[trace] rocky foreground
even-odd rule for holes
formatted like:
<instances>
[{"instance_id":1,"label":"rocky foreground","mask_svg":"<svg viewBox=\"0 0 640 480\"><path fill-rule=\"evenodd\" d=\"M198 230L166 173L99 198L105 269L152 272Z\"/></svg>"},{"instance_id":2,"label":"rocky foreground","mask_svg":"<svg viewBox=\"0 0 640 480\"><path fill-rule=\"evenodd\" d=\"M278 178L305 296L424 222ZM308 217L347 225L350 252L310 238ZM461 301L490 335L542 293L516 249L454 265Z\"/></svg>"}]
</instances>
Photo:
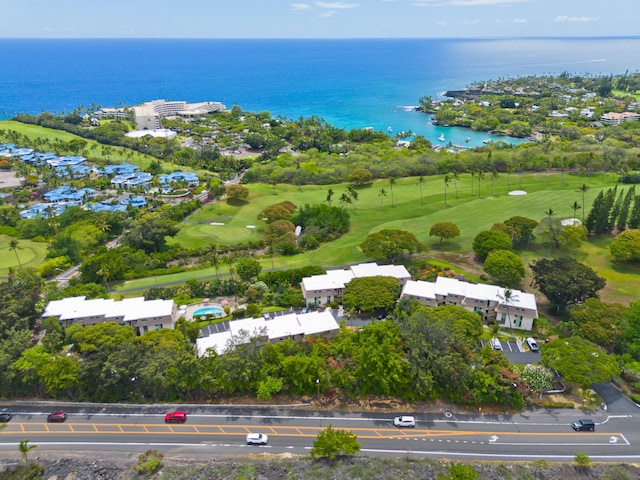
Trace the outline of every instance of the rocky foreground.
<instances>
[{"instance_id":1,"label":"rocky foreground","mask_svg":"<svg viewBox=\"0 0 640 480\"><path fill-rule=\"evenodd\" d=\"M12 470L21 461L17 455L0 456L0 479L15 480L42 478L46 480L131 480L135 479L190 480L262 480L333 479L348 480L455 479L464 477L453 476L450 462L423 459L401 458L377 458L361 456L330 461L316 461L306 458L295 458L269 455L248 457L196 459L167 454L158 470L148 474L139 474L133 470L139 461L135 454L123 455L118 454L118 458L96 458L90 455L72 454L66 452L58 457L48 453L44 456L34 456L29 462L44 467L44 477L12 476ZM477 480L499 480L503 479L544 480L602 479L623 480L640 479L640 467L635 465L608 465L603 464L581 467L571 464L550 464L543 461L529 463L508 464L496 463L469 464L477 474Z\"/></svg>"}]
</instances>

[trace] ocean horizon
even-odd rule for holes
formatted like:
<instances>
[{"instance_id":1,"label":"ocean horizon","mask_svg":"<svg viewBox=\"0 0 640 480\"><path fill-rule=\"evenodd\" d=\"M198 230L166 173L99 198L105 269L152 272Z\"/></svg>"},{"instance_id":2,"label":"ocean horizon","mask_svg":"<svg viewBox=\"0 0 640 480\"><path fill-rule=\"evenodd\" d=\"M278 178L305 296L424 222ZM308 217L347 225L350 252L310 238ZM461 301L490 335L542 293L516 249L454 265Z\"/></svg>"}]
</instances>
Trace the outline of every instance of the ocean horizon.
<instances>
[{"instance_id":1,"label":"ocean horizon","mask_svg":"<svg viewBox=\"0 0 640 480\"><path fill-rule=\"evenodd\" d=\"M489 138L500 139L480 132L431 125L428 116L413 110L421 96L439 97L444 91L462 89L475 82L533 75L555 75L565 72L578 75L614 75L640 71L640 37L573 38L439 39L320 39L314 40L262 39L0 39L0 56L4 72L0 80L0 118L6 119L18 113L69 112L80 106L131 106L155 99L222 102L229 108L236 104L246 111L269 111L272 116L290 118L317 116L340 128L372 128L394 134L409 130L434 142L444 133L447 142L474 146Z\"/></svg>"}]
</instances>

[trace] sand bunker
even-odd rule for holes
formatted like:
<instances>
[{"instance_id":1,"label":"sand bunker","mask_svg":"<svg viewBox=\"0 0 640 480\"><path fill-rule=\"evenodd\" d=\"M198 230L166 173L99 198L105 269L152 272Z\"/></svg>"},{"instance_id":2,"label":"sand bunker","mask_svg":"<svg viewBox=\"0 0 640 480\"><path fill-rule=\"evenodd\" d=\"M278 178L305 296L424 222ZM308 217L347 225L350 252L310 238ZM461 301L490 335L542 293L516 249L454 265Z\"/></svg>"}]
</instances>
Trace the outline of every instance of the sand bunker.
<instances>
[{"instance_id":1,"label":"sand bunker","mask_svg":"<svg viewBox=\"0 0 640 480\"><path fill-rule=\"evenodd\" d=\"M515 196L519 196L526 195L527 193L526 191L520 190L513 190L508 193L508 195Z\"/></svg>"}]
</instances>

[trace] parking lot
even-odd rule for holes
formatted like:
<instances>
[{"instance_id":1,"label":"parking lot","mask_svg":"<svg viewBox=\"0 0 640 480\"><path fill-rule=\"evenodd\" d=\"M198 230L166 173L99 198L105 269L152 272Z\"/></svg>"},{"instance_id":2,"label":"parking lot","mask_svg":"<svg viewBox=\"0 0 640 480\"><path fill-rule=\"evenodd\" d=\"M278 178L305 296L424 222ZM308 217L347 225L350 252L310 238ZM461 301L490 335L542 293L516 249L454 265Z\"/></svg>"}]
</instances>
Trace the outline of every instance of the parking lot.
<instances>
[{"instance_id":1,"label":"parking lot","mask_svg":"<svg viewBox=\"0 0 640 480\"><path fill-rule=\"evenodd\" d=\"M524 342L524 340L520 341L513 339L511 340L500 340L500 344L505 355L511 363L518 364L530 364L540 362L540 352L534 352L530 351ZM482 346L488 344L490 340L482 340Z\"/></svg>"}]
</instances>

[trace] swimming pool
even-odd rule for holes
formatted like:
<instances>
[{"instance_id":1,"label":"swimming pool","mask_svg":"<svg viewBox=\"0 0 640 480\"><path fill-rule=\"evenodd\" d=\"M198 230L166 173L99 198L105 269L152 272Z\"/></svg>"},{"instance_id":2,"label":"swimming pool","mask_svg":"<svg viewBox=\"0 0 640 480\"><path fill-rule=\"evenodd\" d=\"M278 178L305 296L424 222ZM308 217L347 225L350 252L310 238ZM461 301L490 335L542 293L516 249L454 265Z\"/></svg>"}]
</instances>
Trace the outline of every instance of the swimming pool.
<instances>
[{"instance_id":1,"label":"swimming pool","mask_svg":"<svg viewBox=\"0 0 640 480\"><path fill-rule=\"evenodd\" d=\"M219 315L223 313L222 309L218 307L204 307L206 308L201 308L195 311L193 314L194 317L209 315Z\"/></svg>"}]
</instances>

